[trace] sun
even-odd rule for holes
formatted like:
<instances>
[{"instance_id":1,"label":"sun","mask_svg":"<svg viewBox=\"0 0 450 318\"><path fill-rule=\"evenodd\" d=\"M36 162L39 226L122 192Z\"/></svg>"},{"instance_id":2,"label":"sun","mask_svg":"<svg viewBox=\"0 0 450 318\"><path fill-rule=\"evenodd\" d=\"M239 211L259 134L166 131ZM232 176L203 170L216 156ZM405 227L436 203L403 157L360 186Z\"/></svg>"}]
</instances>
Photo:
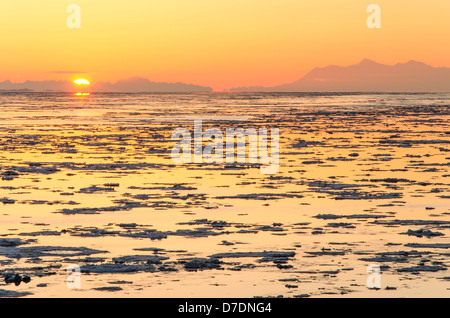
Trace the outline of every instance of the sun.
<instances>
[{"instance_id":1,"label":"sun","mask_svg":"<svg viewBox=\"0 0 450 318\"><path fill-rule=\"evenodd\" d=\"M88 80L81 78L77 79L74 82L75 84L80 85L88 85L91 83Z\"/></svg>"},{"instance_id":2,"label":"sun","mask_svg":"<svg viewBox=\"0 0 450 318\"><path fill-rule=\"evenodd\" d=\"M79 86L81 86L76 90L79 92L75 93L75 96L80 97L90 96L90 93L88 92L88 88L87 88L90 84L91 83L87 80L83 78L79 78L75 80L74 79L74 83Z\"/></svg>"}]
</instances>

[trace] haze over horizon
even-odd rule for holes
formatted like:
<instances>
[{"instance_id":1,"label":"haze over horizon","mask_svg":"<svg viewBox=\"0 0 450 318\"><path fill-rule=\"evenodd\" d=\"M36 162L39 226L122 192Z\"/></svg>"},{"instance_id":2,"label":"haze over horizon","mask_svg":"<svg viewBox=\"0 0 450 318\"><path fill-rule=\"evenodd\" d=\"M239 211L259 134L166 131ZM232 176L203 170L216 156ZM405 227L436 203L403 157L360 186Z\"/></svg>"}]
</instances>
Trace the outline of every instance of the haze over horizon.
<instances>
[{"instance_id":1,"label":"haze over horizon","mask_svg":"<svg viewBox=\"0 0 450 318\"><path fill-rule=\"evenodd\" d=\"M442 67L438 68L430 66L425 63L411 60L405 63L397 63L393 65L381 64L369 59L363 59L359 63L347 66L330 65L325 67L316 67L302 77L290 83L272 86L264 86L232 87L222 91L229 92L450 92L450 68ZM117 82L102 82L92 83L87 90L94 92L220 92L210 87L178 82L169 83L165 82L156 82L138 76L118 80ZM63 91L74 92L80 89L70 81L26 81L22 83L15 83L8 80L0 82L0 91L17 91L21 90L40 91Z\"/></svg>"}]
</instances>

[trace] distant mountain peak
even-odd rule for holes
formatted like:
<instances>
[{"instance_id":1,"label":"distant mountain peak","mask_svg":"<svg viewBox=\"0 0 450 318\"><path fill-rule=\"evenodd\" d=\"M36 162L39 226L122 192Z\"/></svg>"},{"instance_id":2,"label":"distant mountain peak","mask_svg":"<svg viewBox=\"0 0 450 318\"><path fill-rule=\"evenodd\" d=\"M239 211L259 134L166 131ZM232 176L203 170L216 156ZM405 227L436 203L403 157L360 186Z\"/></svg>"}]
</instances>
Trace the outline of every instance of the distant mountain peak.
<instances>
[{"instance_id":1,"label":"distant mountain peak","mask_svg":"<svg viewBox=\"0 0 450 318\"><path fill-rule=\"evenodd\" d=\"M414 60L410 60L404 64L417 64L426 65L425 63Z\"/></svg>"},{"instance_id":2,"label":"distant mountain peak","mask_svg":"<svg viewBox=\"0 0 450 318\"><path fill-rule=\"evenodd\" d=\"M374 61L370 59L364 58L366 59L361 60L359 64L358 62L358 65L381 65L381 64Z\"/></svg>"},{"instance_id":3,"label":"distant mountain peak","mask_svg":"<svg viewBox=\"0 0 450 318\"><path fill-rule=\"evenodd\" d=\"M413 66L430 67L431 69L431 66L425 63L419 61L413 60L409 60L408 62L404 63L398 63L397 65Z\"/></svg>"},{"instance_id":4,"label":"distant mountain peak","mask_svg":"<svg viewBox=\"0 0 450 318\"><path fill-rule=\"evenodd\" d=\"M394 65L382 64L369 59L363 59L357 64L346 66L338 66L332 65L313 69L302 78L292 83L271 87L265 87L256 91L255 87L251 88L233 88L229 91L255 91L277 92L450 92L450 68L444 67L436 68L419 61L411 60L405 63L398 63Z\"/></svg>"}]
</instances>

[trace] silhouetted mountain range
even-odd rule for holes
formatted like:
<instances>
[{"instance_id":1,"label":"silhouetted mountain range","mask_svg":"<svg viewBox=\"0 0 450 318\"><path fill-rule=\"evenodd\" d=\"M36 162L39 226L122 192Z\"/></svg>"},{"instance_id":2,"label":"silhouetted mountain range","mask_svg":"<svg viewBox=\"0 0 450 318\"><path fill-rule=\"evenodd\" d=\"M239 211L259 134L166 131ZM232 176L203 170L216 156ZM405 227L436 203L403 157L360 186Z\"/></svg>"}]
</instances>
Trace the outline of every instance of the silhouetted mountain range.
<instances>
[{"instance_id":1,"label":"silhouetted mountain range","mask_svg":"<svg viewBox=\"0 0 450 318\"><path fill-rule=\"evenodd\" d=\"M227 90L233 92L450 92L450 68L444 67L433 67L421 62L411 61L394 65L387 65L364 59L358 64L347 66L337 66L333 65L321 68L315 68L302 78L292 83L269 87L258 86L250 87L238 87ZM213 88L191 84L179 83L153 82L147 79L138 77L119 80L115 83L105 82L94 83L89 87L89 91L96 92L165 92L169 93L212 92ZM0 91L39 91L74 92L78 90L71 81L26 81L22 83L13 83L9 80L0 82Z\"/></svg>"},{"instance_id":2,"label":"silhouetted mountain range","mask_svg":"<svg viewBox=\"0 0 450 318\"><path fill-rule=\"evenodd\" d=\"M269 87L256 86L254 87L239 87L230 89L229 91L238 92L450 92L450 68L442 67L436 68L420 62L411 61L394 65L386 65L378 63L368 59L364 59L358 64L345 67L333 65L321 68L315 68L302 78L292 83Z\"/></svg>"},{"instance_id":3,"label":"silhouetted mountain range","mask_svg":"<svg viewBox=\"0 0 450 318\"><path fill-rule=\"evenodd\" d=\"M104 82L99 82L90 86L88 90L95 92L164 92L173 93L196 92L211 92L213 88L190 84L178 83L153 82L147 79L138 77L120 80L116 83ZM8 80L6 81L0 82L0 91L28 91L43 92L47 91L64 92L76 92L77 88L71 81L28 81L21 83L13 83Z\"/></svg>"},{"instance_id":4,"label":"silhouetted mountain range","mask_svg":"<svg viewBox=\"0 0 450 318\"><path fill-rule=\"evenodd\" d=\"M214 90L209 87L205 87L197 85L181 83L179 82L175 83L157 82L153 82L147 79L139 77L132 77L134 78L123 79L116 82L117 83L103 82L95 83L91 88L92 91L103 92L210 92Z\"/></svg>"},{"instance_id":5,"label":"silhouetted mountain range","mask_svg":"<svg viewBox=\"0 0 450 318\"><path fill-rule=\"evenodd\" d=\"M22 83L14 83L8 80L0 82L0 91L26 91L30 92L35 91L41 92L48 91L61 91L59 92L74 91L74 84L68 81L26 81Z\"/></svg>"}]
</instances>

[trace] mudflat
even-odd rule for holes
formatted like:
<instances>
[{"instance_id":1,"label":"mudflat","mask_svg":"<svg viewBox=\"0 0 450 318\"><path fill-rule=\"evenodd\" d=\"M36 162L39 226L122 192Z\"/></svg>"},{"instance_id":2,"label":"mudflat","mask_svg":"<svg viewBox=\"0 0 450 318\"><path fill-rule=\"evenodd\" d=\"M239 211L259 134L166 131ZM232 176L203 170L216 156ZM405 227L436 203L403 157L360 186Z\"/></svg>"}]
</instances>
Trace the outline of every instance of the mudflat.
<instances>
[{"instance_id":1,"label":"mudflat","mask_svg":"<svg viewBox=\"0 0 450 318\"><path fill-rule=\"evenodd\" d=\"M280 295L284 297L448 297L450 253L450 94L373 94L289 93L269 94L93 94L87 98L60 93L1 93L0 98L0 213L0 297L275 297ZM204 128L279 129L279 168L275 174L261 174L260 163L174 163L170 153L176 142L171 139L172 132L180 126L194 132L194 120L201 120ZM370 287L366 281L374 273L379 275L379 287Z\"/></svg>"}]
</instances>

